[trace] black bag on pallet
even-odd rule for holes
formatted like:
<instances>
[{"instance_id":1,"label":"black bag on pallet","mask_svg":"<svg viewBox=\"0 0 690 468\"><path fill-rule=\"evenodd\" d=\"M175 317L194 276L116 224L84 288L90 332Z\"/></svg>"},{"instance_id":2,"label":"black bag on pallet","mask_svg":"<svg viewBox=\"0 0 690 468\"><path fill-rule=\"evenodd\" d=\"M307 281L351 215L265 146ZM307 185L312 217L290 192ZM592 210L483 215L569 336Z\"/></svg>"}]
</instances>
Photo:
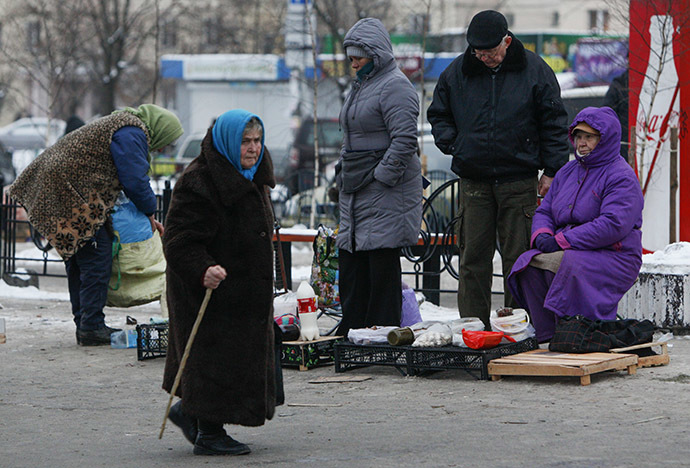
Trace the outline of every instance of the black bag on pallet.
<instances>
[{"instance_id":1,"label":"black bag on pallet","mask_svg":"<svg viewBox=\"0 0 690 468\"><path fill-rule=\"evenodd\" d=\"M609 320L592 320L581 315L562 317L556 326L554 335L549 344L549 351L575 353L607 352L611 349L631 346L651 342L656 327L651 321L647 320L640 321L633 319Z\"/></svg>"}]
</instances>

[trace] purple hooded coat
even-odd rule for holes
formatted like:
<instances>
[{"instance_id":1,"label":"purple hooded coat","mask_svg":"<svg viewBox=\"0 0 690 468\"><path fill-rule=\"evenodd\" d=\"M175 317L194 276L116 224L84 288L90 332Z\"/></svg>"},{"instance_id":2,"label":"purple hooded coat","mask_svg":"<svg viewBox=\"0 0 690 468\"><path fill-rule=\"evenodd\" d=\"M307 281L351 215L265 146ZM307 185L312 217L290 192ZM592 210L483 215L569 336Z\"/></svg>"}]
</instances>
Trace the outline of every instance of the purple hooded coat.
<instances>
[{"instance_id":1,"label":"purple hooded coat","mask_svg":"<svg viewBox=\"0 0 690 468\"><path fill-rule=\"evenodd\" d=\"M638 179L631 168L619 153L621 128L618 118L612 109L588 107L579 113L569 128L569 139L573 141L572 130L579 122L585 122L601 133L601 139L592 152L585 157L577 156L558 171L547 194L535 214L532 225L531 246L539 234L546 233L554 235L564 254L561 264L543 299L544 310L529 312L541 314L555 314L555 320L562 316L583 315L592 319L615 319L619 300L636 280L642 261L641 233L643 198ZM527 295L535 293L522 277L522 287L518 287L519 278L535 255L542 252L533 248L520 256L514 265L508 279L509 290L520 304L527 308ZM552 336L541 336L537 327L537 338L547 339Z\"/></svg>"}]
</instances>

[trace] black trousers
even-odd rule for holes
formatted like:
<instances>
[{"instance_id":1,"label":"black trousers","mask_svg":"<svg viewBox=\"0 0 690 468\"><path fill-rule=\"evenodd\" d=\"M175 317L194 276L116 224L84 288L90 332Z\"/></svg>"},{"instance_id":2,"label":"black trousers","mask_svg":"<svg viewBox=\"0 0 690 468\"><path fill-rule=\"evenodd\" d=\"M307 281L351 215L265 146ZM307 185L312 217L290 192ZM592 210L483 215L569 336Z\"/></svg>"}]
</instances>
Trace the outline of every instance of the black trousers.
<instances>
[{"instance_id":1,"label":"black trousers","mask_svg":"<svg viewBox=\"0 0 690 468\"><path fill-rule=\"evenodd\" d=\"M108 287L112 266L112 238L106 227L101 227L95 234L92 240L81 248L71 257L65 263L68 280L68 286L74 319L77 329L86 330L95 330L105 326L105 317L103 311L107 301Z\"/></svg>"},{"instance_id":2,"label":"black trousers","mask_svg":"<svg viewBox=\"0 0 690 468\"><path fill-rule=\"evenodd\" d=\"M398 248L388 248L366 251L358 251L351 253L343 249L339 249L339 290L343 317L337 331L338 335L346 336L350 329L370 327L375 325L382 326L399 326L401 318L402 296L400 253Z\"/></svg>"}]
</instances>

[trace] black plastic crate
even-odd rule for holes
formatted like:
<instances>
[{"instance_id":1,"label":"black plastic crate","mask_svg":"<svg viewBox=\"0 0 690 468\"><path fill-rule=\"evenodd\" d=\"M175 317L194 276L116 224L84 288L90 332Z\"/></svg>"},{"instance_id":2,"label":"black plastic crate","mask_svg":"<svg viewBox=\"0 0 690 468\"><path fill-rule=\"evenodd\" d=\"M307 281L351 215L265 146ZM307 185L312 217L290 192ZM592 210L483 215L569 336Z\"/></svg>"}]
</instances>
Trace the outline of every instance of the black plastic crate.
<instances>
[{"instance_id":1,"label":"black plastic crate","mask_svg":"<svg viewBox=\"0 0 690 468\"><path fill-rule=\"evenodd\" d=\"M322 337L312 341L287 341L282 343L281 364L285 367L297 367L302 371L310 369L319 366L333 364L334 360L334 345L341 337Z\"/></svg>"},{"instance_id":2,"label":"black plastic crate","mask_svg":"<svg viewBox=\"0 0 690 468\"><path fill-rule=\"evenodd\" d=\"M138 360L152 359L158 357L165 357L167 352L168 342L168 333L169 329L167 323L163 324L141 324L136 326L137 334L137 352Z\"/></svg>"},{"instance_id":3,"label":"black plastic crate","mask_svg":"<svg viewBox=\"0 0 690 468\"><path fill-rule=\"evenodd\" d=\"M410 358L409 357L410 346L395 346L374 344L368 345L357 345L346 341L342 341L334 344L335 366L335 372L344 372L351 369L375 365L393 367L397 369L404 375L410 375L414 374L414 370L409 367Z\"/></svg>"},{"instance_id":4,"label":"black plastic crate","mask_svg":"<svg viewBox=\"0 0 690 468\"><path fill-rule=\"evenodd\" d=\"M464 370L477 379L489 380L488 367L489 361L504 356L520 353L539 348L536 338L530 338L518 342L500 345L491 349L481 350L452 346L422 348L409 346L396 346L372 344L368 345L357 345L344 341L335 343L334 347L335 355L335 372L344 372L354 368L368 366L393 366L404 375L416 375L431 371L458 369Z\"/></svg>"}]
</instances>

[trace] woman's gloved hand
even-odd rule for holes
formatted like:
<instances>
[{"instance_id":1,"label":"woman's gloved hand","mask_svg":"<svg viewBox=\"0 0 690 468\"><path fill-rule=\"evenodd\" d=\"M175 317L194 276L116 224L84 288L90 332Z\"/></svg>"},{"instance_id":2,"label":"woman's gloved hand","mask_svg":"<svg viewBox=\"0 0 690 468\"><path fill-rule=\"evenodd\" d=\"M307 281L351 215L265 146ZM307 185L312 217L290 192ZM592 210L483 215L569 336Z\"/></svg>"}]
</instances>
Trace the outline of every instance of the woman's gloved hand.
<instances>
[{"instance_id":1,"label":"woman's gloved hand","mask_svg":"<svg viewBox=\"0 0 690 468\"><path fill-rule=\"evenodd\" d=\"M560 246L557 242L554 236L544 233L542 233L535 238L534 244L537 249L544 253L550 253L562 250Z\"/></svg>"}]
</instances>

